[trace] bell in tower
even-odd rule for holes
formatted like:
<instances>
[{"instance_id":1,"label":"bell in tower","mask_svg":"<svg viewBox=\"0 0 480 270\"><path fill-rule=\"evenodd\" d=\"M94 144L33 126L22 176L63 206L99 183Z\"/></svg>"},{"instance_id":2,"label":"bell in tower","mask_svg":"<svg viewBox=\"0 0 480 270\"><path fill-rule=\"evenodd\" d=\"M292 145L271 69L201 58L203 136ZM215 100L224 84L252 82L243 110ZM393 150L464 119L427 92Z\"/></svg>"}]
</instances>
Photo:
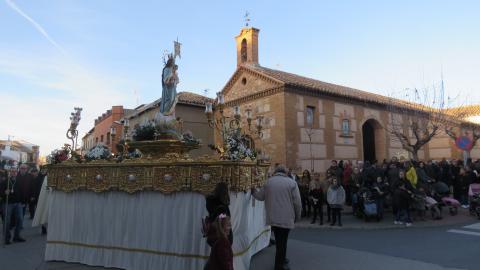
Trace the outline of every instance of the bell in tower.
<instances>
[{"instance_id":1,"label":"bell in tower","mask_svg":"<svg viewBox=\"0 0 480 270\"><path fill-rule=\"evenodd\" d=\"M240 33L236 38L237 48L237 67L246 64L259 65L258 60L258 35L260 30L252 27L247 28L243 28Z\"/></svg>"}]
</instances>

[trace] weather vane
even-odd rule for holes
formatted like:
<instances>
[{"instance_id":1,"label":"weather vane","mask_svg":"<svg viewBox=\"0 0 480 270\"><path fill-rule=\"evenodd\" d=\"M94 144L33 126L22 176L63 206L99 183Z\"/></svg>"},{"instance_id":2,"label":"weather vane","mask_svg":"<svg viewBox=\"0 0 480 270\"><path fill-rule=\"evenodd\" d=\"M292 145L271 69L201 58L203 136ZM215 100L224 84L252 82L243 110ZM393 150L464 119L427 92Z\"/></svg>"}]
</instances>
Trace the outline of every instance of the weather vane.
<instances>
[{"instance_id":1,"label":"weather vane","mask_svg":"<svg viewBox=\"0 0 480 270\"><path fill-rule=\"evenodd\" d=\"M247 10L244 16L245 20L245 26L248 27L249 25L250 19L250 15L248 11Z\"/></svg>"}]
</instances>

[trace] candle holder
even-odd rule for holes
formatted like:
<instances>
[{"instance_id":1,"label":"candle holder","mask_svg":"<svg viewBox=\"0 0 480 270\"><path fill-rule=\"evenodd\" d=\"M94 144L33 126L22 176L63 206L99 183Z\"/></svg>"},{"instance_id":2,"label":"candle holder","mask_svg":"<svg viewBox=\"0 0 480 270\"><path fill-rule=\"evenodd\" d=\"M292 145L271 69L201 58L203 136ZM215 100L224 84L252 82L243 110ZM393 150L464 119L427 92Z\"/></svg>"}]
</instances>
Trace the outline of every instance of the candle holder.
<instances>
[{"instance_id":1,"label":"candle holder","mask_svg":"<svg viewBox=\"0 0 480 270\"><path fill-rule=\"evenodd\" d=\"M209 126L217 130L222 138L222 144L224 151L227 147L227 141L229 134L239 134L252 138L257 136L260 140L263 136L262 129L263 131L263 119L264 117L260 115L256 117L255 129L253 132L251 128L252 122L252 111L249 107L245 110L246 114L246 118L248 129L245 129L242 124L242 118L241 109L239 105L233 106L233 116L228 116L224 114L225 103L223 94L219 93L218 92L217 97L216 109L220 112L219 118L215 119L213 112L211 103L206 103L205 108L205 112Z\"/></svg>"},{"instance_id":2,"label":"candle holder","mask_svg":"<svg viewBox=\"0 0 480 270\"><path fill-rule=\"evenodd\" d=\"M78 136L78 132L77 128L80 120L81 120L81 112L83 109L79 107L74 107L74 112L71 113L71 118L70 116L71 123L69 129L67 130L66 137L72 141L72 152L76 151L77 145Z\"/></svg>"},{"instance_id":3,"label":"candle holder","mask_svg":"<svg viewBox=\"0 0 480 270\"><path fill-rule=\"evenodd\" d=\"M112 153L114 152L115 146L116 128L113 125L112 125L110 129L110 133L111 149Z\"/></svg>"},{"instance_id":4,"label":"candle holder","mask_svg":"<svg viewBox=\"0 0 480 270\"><path fill-rule=\"evenodd\" d=\"M125 142L129 140L129 132L128 134L129 128L129 121L128 119L124 119L123 124L124 138Z\"/></svg>"},{"instance_id":5,"label":"candle holder","mask_svg":"<svg viewBox=\"0 0 480 270\"><path fill-rule=\"evenodd\" d=\"M256 121L256 126L257 130L256 131L259 137L262 138L263 136L263 131L262 133L263 125L263 121L264 117L262 116L257 116Z\"/></svg>"},{"instance_id":6,"label":"candle holder","mask_svg":"<svg viewBox=\"0 0 480 270\"><path fill-rule=\"evenodd\" d=\"M249 131L251 129L252 115L252 111L249 107L246 111L246 114L248 127Z\"/></svg>"}]
</instances>

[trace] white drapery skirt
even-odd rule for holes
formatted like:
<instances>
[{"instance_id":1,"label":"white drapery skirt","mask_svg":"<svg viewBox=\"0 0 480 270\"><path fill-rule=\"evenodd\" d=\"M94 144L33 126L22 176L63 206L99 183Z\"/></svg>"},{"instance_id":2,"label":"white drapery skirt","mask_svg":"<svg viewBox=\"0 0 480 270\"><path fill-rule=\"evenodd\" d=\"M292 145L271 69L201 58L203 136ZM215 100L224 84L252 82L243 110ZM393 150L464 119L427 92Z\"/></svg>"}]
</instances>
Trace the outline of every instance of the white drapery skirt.
<instances>
[{"instance_id":1,"label":"white drapery skirt","mask_svg":"<svg viewBox=\"0 0 480 270\"><path fill-rule=\"evenodd\" d=\"M205 198L202 194L185 192L168 195L157 192L139 192L134 194L112 191L113 192L96 193L89 191L79 191L68 193L53 191L49 194L48 217L49 227L45 257L46 261L58 261L75 262L90 265L137 270L164 269L203 269L209 254L209 248L201 233L201 218L206 216ZM245 270L249 268L251 256L267 246L270 238L270 229L265 224L265 213L263 201L252 203L250 192L230 193L231 203L230 208L232 217L234 264L236 270Z\"/></svg>"}]
</instances>

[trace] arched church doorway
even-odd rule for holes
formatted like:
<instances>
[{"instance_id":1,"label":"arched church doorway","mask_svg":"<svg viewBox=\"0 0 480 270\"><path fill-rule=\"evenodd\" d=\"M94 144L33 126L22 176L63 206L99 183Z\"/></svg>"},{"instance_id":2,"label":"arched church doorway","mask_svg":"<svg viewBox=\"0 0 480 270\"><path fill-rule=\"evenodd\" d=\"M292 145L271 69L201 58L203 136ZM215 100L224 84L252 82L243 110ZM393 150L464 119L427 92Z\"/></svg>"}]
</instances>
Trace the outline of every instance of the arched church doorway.
<instances>
[{"instance_id":1,"label":"arched church doorway","mask_svg":"<svg viewBox=\"0 0 480 270\"><path fill-rule=\"evenodd\" d=\"M363 150L363 155L364 161L368 161L372 162L376 160L381 162L386 156L386 140L385 133L382 127L378 121L374 119L368 119L362 126Z\"/></svg>"}]
</instances>

